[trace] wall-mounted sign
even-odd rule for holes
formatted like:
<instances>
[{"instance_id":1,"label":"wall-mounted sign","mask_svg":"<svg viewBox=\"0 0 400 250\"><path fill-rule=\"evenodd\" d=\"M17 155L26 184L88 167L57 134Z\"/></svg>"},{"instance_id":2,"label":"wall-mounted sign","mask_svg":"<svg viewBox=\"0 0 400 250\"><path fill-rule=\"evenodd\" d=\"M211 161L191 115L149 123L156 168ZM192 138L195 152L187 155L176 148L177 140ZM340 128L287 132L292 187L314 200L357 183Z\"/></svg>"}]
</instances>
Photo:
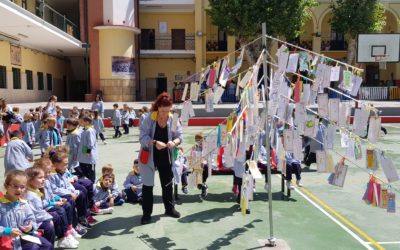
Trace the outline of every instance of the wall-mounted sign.
<instances>
[{"instance_id":1,"label":"wall-mounted sign","mask_svg":"<svg viewBox=\"0 0 400 250\"><path fill-rule=\"evenodd\" d=\"M167 26L167 22L163 21L161 22L159 22L159 33L167 33L168 28Z\"/></svg>"},{"instance_id":2,"label":"wall-mounted sign","mask_svg":"<svg viewBox=\"0 0 400 250\"><path fill-rule=\"evenodd\" d=\"M112 76L135 76L135 62L134 58L125 57L121 57L113 56L112 59Z\"/></svg>"},{"instance_id":3,"label":"wall-mounted sign","mask_svg":"<svg viewBox=\"0 0 400 250\"><path fill-rule=\"evenodd\" d=\"M11 45L10 48L10 50L11 64L20 66L22 65L21 54L21 48L19 46Z\"/></svg>"}]
</instances>

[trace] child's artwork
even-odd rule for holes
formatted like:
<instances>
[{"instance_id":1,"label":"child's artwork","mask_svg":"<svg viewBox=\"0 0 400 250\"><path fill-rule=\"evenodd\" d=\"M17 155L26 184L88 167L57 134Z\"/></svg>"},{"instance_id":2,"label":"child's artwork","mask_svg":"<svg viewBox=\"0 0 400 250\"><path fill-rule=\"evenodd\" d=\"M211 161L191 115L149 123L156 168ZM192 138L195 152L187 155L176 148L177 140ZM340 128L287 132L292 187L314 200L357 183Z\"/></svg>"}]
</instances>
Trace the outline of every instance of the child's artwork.
<instances>
[{"instance_id":1,"label":"child's artwork","mask_svg":"<svg viewBox=\"0 0 400 250\"><path fill-rule=\"evenodd\" d=\"M198 101L198 97L200 90L200 84L196 83L197 82L193 82L191 83L190 94L190 100L193 101L197 102Z\"/></svg>"},{"instance_id":2,"label":"child's artwork","mask_svg":"<svg viewBox=\"0 0 400 250\"><path fill-rule=\"evenodd\" d=\"M278 72L279 72L283 73L286 70L289 57L289 49L284 45L282 45L278 50L276 54L276 55L278 58Z\"/></svg>"},{"instance_id":3,"label":"child's artwork","mask_svg":"<svg viewBox=\"0 0 400 250\"><path fill-rule=\"evenodd\" d=\"M309 103L311 88L310 89L310 84L303 84L303 92L301 96L300 101L303 105L308 105Z\"/></svg>"},{"instance_id":4,"label":"child's artwork","mask_svg":"<svg viewBox=\"0 0 400 250\"><path fill-rule=\"evenodd\" d=\"M296 73L297 71L297 67L298 63L299 55L298 53L292 53L294 54L290 54L288 64L286 70L286 72L291 73Z\"/></svg>"},{"instance_id":5,"label":"child's artwork","mask_svg":"<svg viewBox=\"0 0 400 250\"><path fill-rule=\"evenodd\" d=\"M317 150L316 153L317 171L319 173L326 173L326 152L323 150Z\"/></svg>"},{"instance_id":6,"label":"child's artwork","mask_svg":"<svg viewBox=\"0 0 400 250\"><path fill-rule=\"evenodd\" d=\"M328 117L328 94L318 94L318 114L323 117Z\"/></svg>"},{"instance_id":7,"label":"child's artwork","mask_svg":"<svg viewBox=\"0 0 400 250\"><path fill-rule=\"evenodd\" d=\"M325 136L324 145L325 149L333 150L334 148L336 136L336 127L332 125L329 125L325 132Z\"/></svg>"},{"instance_id":8,"label":"child's artwork","mask_svg":"<svg viewBox=\"0 0 400 250\"><path fill-rule=\"evenodd\" d=\"M206 112L213 112L214 110L213 104L214 96L213 92L210 88L207 92L206 90L205 97L205 106Z\"/></svg>"},{"instance_id":9,"label":"child's artwork","mask_svg":"<svg viewBox=\"0 0 400 250\"><path fill-rule=\"evenodd\" d=\"M345 90L350 91L352 90L353 84L352 79L352 75L351 71L346 70L344 71L343 72L343 79L342 83L340 87Z\"/></svg>"},{"instance_id":10,"label":"child's artwork","mask_svg":"<svg viewBox=\"0 0 400 250\"><path fill-rule=\"evenodd\" d=\"M284 131L284 142L285 148L287 152L293 152L293 130L287 129L285 130Z\"/></svg>"},{"instance_id":11,"label":"child's artwork","mask_svg":"<svg viewBox=\"0 0 400 250\"><path fill-rule=\"evenodd\" d=\"M239 83L239 85L241 88L245 88L248 82L251 78L252 76L252 72L250 69L243 77Z\"/></svg>"},{"instance_id":12,"label":"child's artwork","mask_svg":"<svg viewBox=\"0 0 400 250\"><path fill-rule=\"evenodd\" d=\"M357 161L358 160L362 158L362 151L361 142L359 140L355 140L354 145L354 157Z\"/></svg>"},{"instance_id":13,"label":"child's artwork","mask_svg":"<svg viewBox=\"0 0 400 250\"><path fill-rule=\"evenodd\" d=\"M347 133L343 132L341 132L341 147L344 148L348 148L349 146L349 137Z\"/></svg>"},{"instance_id":14,"label":"child's artwork","mask_svg":"<svg viewBox=\"0 0 400 250\"><path fill-rule=\"evenodd\" d=\"M391 159L385 156L384 152L381 152L379 155L379 163L383 170L385 175L388 180L389 183L395 182L399 180L400 179L397 171Z\"/></svg>"},{"instance_id":15,"label":"child's artwork","mask_svg":"<svg viewBox=\"0 0 400 250\"><path fill-rule=\"evenodd\" d=\"M354 86L352 86L350 94L353 96L357 96L358 94L358 92L363 80L362 77L361 77L354 75L352 77L352 85Z\"/></svg>"},{"instance_id":16,"label":"child's artwork","mask_svg":"<svg viewBox=\"0 0 400 250\"><path fill-rule=\"evenodd\" d=\"M214 104L218 104L220 101L223 94L225 90L223 87L219 86L218 85L217 89L214 94L213 102Z\"/></svg>"},{"instance_id":17,"label":"child's artwork","mask_svg":"<svg viewBox=\"0 0 400 250\"><path fill-rule=\"evenodd\" d=\"M262 175L258 168L257 163L256 161L248 161L248 164L250 172L254 179L261 179L262 177Z\"/></svg>"},{"instance_id":18,"label":"child's artwork","mask_svg":"<svg viewBox=\"0 0 400 250\"><path fill-rule=\"evenodd\" d=\"M329 116L328 116L330 121L336 123L338 123L339 119L339 109L340 99L336 98L332 98L330 99L329 100Z\"/></svg>"},{"instance_id":19,"label":"child's artwork","mask_svg":"<svg viewBox=\"0 0 400 250\"><path fill-rule=\"evenodd\" d=\"M328 152L330 151L325 151L326 155L326 172L331 173L334 171L334 166L333 157L331 153Z\"/></svg>"},{"instance_id":20,"label":"child's artwork","mask_svg":"<svg viewBox=\"0 0 400 250\"><path fill-rule=\"evenodd\" d=\"M303 160L304 156L302 150L302 140L301 138L298 130L296 130L294 131L293 146L293 153L294 159L299 160L299 161Z\"/></svg>"},{"instance_id":21,"label":"child's artwork","mask_svg":"<svg viewBox=\"0 0 400 250\"><path fill-rule=\"evenodd\" d=\"M348 120L350 119L348 119L350 115L351 107L348 102L340 102L339 109L339 118L338 125L341 127L347 127L349 123Z\"/></svg>"},{"instance_id":22,"label":"child's artwork","mask_svg":"<svg viewBox=\"0 0 400 250\"><path fill-rule=\"evenodd\" d=\"M340 77L340 73L341 67L339 66L334 66L336 67L332 67L331 70L330 81L339 81Z\"/></svg>"},{"instance_id":23,"label":"child's artwork","mask_svg":"<svg viewBox=\"0 0 400 250\"><path fill-rule=\"evenodd\" d=\"M311 115L308 115L306 118L305 126L304 131L304 136L311 137L313 137L315 128L315 125L314 120L316 119L315 116Z\"/></svg>"},{"instance_id":24,"label":"child's artwork","mask_svg":"<svg viewBox=\"0 0 400 250\"><path fill-rule=\"evenodd\" d=\"M278 106L277 115L282 122L286 122L286 118L288 103L289 105L289 100L283 97L281 97L278 102Z\"/></svg>"},{"instance_id":25,"label":"child's artwork","mask_svg":"<svg viewBox=\"0 0 400 250\"><path fill-rule=\"evenodd\" d=\"M331 79L331 68L333 67L326 65L325 64L324 71L324 75L322 85L323 88L327 88L330 87Z\"/></svg>"},{"instance_id":26,"label":"child's artwork","mask_svg":"<svg viewBox=\"0 0 400 250\"><path fill-rule=\"evenodd\" d=\"M175 112L174 111L173 116L171 127L171 131L174 132L176 131L177 127L177 125L179 117L179 113Z\"/></svg>"},{"instance_id":27,"label":"child's artwork","mask_svg":"<svg viewBox=\"0 0 400 250\"><path fill-rule=\"evenodd\" d=\"M387 212L390 213L395 213L396 211L396 210L395 193L393 192L388 192L387 195Z\"/></svg>"},{"instance_id":28,"label":"child's artwork","mask_svg":"<svg viewBox=\"0 0 400 250\"><path fill-rule=\"evenodd\" d=\"M380 207L383 208L387 208L387 196L388 190L386 188L382 188L381 191L381 202Z\"/></svg>"},{"instance_id":29,"label":"child's artwork","mask_svg":"<svg viewBox=\"0 0 400 250\"><path fill-rule=\"evenodd\" d=\"M323 64L319 64L317 67L316 71L315 76L314 82L312 86L312 90L315 92L318 92L319 89L321 84L322 84L324 79L325 65Z\"/></svg>"},{"instance_id":30,"label":"child's artwork","mask_svg":"<svg viewBox=\"0 0 400 250\"><path fill-rule=\"evenodd\" d=\"M184 102L186 99L186 97L188 89L189 84L187 83L186 83L184 88L181 100L182 101Z\"/></svg>"},{"instance_id":31,"label":"child's artwork","mask_svg":"<svg viewBox=\"0 0 400 250\"><path fill-rule=\"evenodd\" d=\"M366 152L366 165L367 169L375 171L378 167L378 162L376 150L372 149L367 149Z\"/></svg>"},{"instance_id":32,"label":"child's artwork","mask_svg":"<svg viewBox=\"0 0 400 250\"><path fill-rule=\"evenodd\" d=\"M375 144L378 140L380 136L381 126L381 117L371 117L369 123L368 135L368 139L370 142L371 143Z\"/></svg>"},{"instance_id":33,"label":"child's artwork","mask_svg":"<svg viewBox=\"0 0 400 250\"><path fill-rule=\"evenodd\" d=\"M353 126L354 130L354 133L359 136L365 136L367 131L367 126L369 117L369 113L364 109L355 109L354 122Z\"/></svg>"},{"instance_id":34,"label":"child's artwork","mask_svg":"<svg viewBox=\"0 0 400 250\"><path fill-rule=\"evenodd\" d=\"M303 103L296 103L295 108L295 115L294 124L295 124L298 131L302 134L304 133L306 120L307 119L307 115L305 107Z\"/></svg>"},{"instance_id":35,"label":"child's artwork","mask_svg":"<svg viewBox=\"0 0 400 250\"><path fill-rule=\"evenodd\" d=\"M355 140L353 138L349 138L348 141L348 146L346 152L346 156L351 158L355 158Z\"/></svg>"},{"instance_id":36,"label":"child's artwork","mask_svg":"<svg viewBox=\"0 0 400 250\"><path fill-rule=\"evenodd\" d=\"M337 163L335 167L334 171L329 177L329 184L334 185L339 187L343 187L344 185L345 180L347 172L348 166L341 163Z\"/></svg>"}]
</instances>

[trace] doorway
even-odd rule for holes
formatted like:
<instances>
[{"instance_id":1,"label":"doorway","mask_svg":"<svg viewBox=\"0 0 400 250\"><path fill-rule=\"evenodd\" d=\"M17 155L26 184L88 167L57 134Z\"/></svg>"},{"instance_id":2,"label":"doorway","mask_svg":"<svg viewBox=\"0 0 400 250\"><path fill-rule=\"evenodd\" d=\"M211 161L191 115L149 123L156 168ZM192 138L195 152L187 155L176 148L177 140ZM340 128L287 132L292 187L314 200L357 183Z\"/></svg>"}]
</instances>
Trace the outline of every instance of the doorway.
<instances>
[{"instance_id":1,"label":"doorway","mask_svg":"<svg viewBox=\"0 0 400 250\"><path fill-rule=\"evenodd\" d=\"M167 92L167 78L165 77L160 77L156 78L157 80L157 96L162 93L165 92Z\"/></svg>"},{"instance_id":2,"label":"doorway","mask_svg":"<svg viewBox=\"0 0 400 250\"><path fill-rule=\"evenodd\" d=\"M378 86L379 84L380 74L379 69L379 65L378 63L374 63L372 64L367 64L366 67L366 85L371 85Z\"/></svg>"},{"instance_id":3,"label":"doorway","mask_svg":"<svg viewBox=\"0 0 400 250\"><path fill-rule=\"evenodd\" d=\"M185 29L173 29L171 30L172 34L172 50L185 50Z\"/></svg>"}]
</instances>

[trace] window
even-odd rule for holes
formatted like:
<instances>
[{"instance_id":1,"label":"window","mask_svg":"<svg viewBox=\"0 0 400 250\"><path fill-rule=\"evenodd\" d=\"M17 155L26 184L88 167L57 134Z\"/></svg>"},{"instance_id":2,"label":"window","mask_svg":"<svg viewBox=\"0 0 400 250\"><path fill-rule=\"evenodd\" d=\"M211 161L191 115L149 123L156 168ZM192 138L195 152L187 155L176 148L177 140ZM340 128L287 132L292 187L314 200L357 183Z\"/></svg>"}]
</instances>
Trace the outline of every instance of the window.
<instances>
[{"instance_id":1,"label":"window","mask_svg":"<svg viewBox=\"0 0 400 250\"><path fill-rule=\"evenodd\" d=\"M26 74L27 88L29 90L33 90L33 75L32 71L28 70L26 70Z\"/></svg>"},{"instance_id":2,"label":"window","mask_svg":"<svg viewBox=\"0 0 400 250\"><path fill-rule=\"evenodd\" d=\"M7 88L7 78L6 74L7 76L6 67L4 66L0 66L0 88Z\"/></svg>"},{"instance_id":3,"label":"window","mask_svg":"<svg viewBox=\"0 0 400 250\"><path fill-rule=\"evenodd\" d=\"M21 3L22 7L22 8L27 9L27 0L22 0L22 5Z\"/></svg>"},{"instance_id":4,"label":"window","mask_svg":"<svg viewBox=\"0 0 400 250\"><path fill-rule=\"evenodd\" d=\"M13 78L13 88L16 89L21 89L21 73L19 68L12 68Z\"/></svg>"},{"instance_id":5,"label":"window","mask_svg":"<svg viewBox=\"0 0 400 250\"><path fill-rule=\"evenodd\" d=\"M51 91L53 86L53 79L51 74L47 74L47 90Z\"/></svg>"},{"instance_id":6,"label":"window","mask_svg":"<svg viewBox=\"0 0 400 250\"><path fill-rule=\"evenodd\" d=\"M44 76L42 72L38 72L37 74L38 78L38 90L44 90Z\"/></svg>"},{"instance_id":7,"label":"window","mask_svg":"<svg viewBox=\"0 0 400 250\"><path fill-rule=\"evenodd\" d=\"M141 38L141 49L148 50L154 50L155 48L155 30L153 29L142 29L141 32L140 36Z\"/></svg>"}]
</instances>

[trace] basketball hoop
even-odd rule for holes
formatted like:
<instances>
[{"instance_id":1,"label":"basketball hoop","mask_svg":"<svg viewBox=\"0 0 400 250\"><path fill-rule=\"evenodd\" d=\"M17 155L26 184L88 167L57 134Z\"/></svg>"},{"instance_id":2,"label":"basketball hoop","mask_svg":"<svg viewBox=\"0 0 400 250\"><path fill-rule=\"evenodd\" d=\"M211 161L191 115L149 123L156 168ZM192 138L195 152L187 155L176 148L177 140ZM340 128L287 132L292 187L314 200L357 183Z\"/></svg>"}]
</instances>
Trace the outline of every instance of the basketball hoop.
<instances>
[{"instance_id":1,"label":"basketball hoop","mask_svg":"<svg viewBox=\"0 0 400 250\"><path fill-rule=\"evenodd\" d=\"M389 55L376 55L378 56L373 56L373 57L375 61L375 62L382 63L387 61L389 57Z\"/></svg>"}]
</instances>

